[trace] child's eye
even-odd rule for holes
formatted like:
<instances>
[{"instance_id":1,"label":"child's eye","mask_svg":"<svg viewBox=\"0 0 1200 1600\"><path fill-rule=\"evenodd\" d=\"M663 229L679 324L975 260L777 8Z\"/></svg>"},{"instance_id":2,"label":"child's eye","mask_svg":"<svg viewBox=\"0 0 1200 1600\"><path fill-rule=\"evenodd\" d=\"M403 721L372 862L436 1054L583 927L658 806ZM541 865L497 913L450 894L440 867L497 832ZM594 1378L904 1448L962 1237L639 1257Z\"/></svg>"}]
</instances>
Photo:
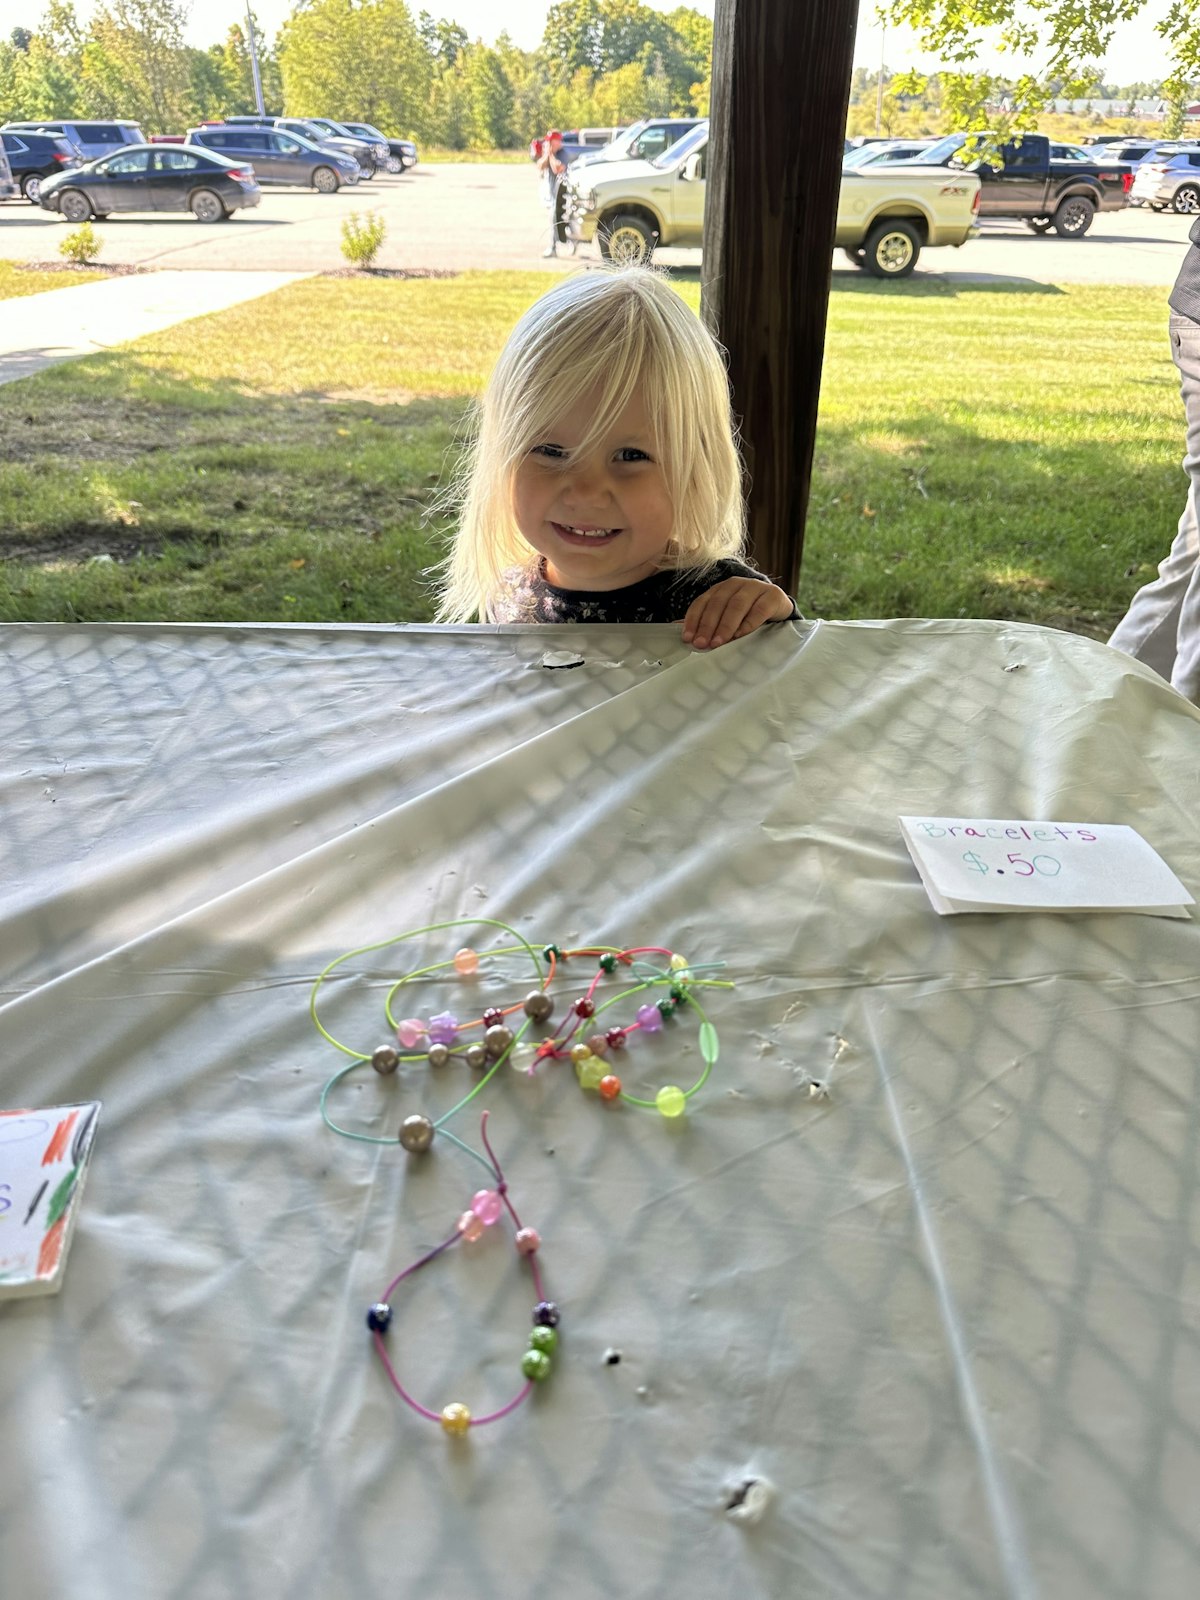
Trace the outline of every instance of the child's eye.
<instances>
[{"instance_id":1,"label":"child's eye","mask_svg":"<svg viewBox=\"0 0 1200 1600\"><path fill-rule=\"evenodd\" d=\"M531 455L539 455L551 460L561 460L566 458L566 451L560 446L550 443L545 443L534 446L531 450Z\"/></svg>"},{"instance_id":2,"label":"child's eye","mask_svg":"<svg viewBox=\"0 0 1200 1600\"><path fill-rule=\"evenodd\" d=\"M651 458L646 452L636 447L625 447L617 452L618 459L624 462L637 461L647 461Z\"/></svg>"}]
</instances>

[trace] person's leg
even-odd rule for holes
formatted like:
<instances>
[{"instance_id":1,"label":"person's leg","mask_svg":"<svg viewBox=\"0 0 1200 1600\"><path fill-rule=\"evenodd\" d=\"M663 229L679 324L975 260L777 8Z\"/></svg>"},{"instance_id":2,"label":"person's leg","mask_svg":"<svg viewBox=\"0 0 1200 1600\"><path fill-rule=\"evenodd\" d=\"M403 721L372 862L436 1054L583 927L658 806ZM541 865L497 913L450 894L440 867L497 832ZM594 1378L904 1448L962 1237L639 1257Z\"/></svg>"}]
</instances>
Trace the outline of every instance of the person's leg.
<instances>
[{"instance_id":1,"label":"person's leg","mask_svg":"<svg viewBox=\"0 0 1200 1600\"><path fill-rule=\"evenodd\" d=\"M554 257L557 253L558 203L558 179L551 173L548 177L548 204L550 224L549 246L543 253L545 257Z\"/></svg>"},{"instance_id":2,"label":"person's leg","mask_svg":"<svg viewBox=\"0 0 1200 1600\"><path fill-rule=\"evenodd\" d=\"M1156 577L1136 593L1126 614L1109 640L1110 645L1143 661L1191 699L1200 699L1200 325L1173 312L1170 319L1171 351L1179 372L1188 430L1184 467L1189 477L1188 495L1174 542Z\"/></svg>"}]
</instances>

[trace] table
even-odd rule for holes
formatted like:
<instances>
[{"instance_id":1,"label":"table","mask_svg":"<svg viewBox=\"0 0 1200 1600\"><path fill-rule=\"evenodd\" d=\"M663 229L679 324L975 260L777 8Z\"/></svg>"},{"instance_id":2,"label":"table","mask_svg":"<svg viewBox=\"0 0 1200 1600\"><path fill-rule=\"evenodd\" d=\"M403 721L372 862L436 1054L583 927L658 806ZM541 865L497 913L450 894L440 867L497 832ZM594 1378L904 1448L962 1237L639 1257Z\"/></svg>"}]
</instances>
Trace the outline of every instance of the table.
<instances>
[{"instance_id":1,"label":"table","mask_svg":"<svg viewBox=\"0 0 1200 1600\"><path fill-rule=\"evenodd\" d=\"M1200 714L1138 665L1090 641L1015 624L901 622L778 626L704 657L683 649L673 628L10 627L3 630L0 1078L4 1104L103 1099L93 1167L61 1296L0 1304L0 1569L26 1597L402 1597L771 1597L1179 1597L1200 1588L1200 1085L1200 934L1197 922L1128 916L935 917L898 835L897 815L959 813L1133 822L1200 895ZM478 1178L444 1141L425 1159L333 1137L316 1113L320 1086L340 1062L306 1015L313 975L345 949L432 921L497 917L538 941L661 944L725 967L736 988L707 991L722 1050L713 1078L677 1123L584 1097L563 1067L489 1085L490 1127L522 1215L541 1229L547 1286L564 1314L553 1377L514 1416L459 1443L404 1410L373 1356L362 1316L395 1271L445 1236ZM486 1404L514 1393L531 1289L509 1245L492 1234L414 1279L389 1338L409 1386L428 1404ZM411 1073L383 1080L364 1070L337 1092L346 1121L387 1132L452 1089ZM329 989L329 1018L366 1048L379 1041L384 993L408 960L382 951ZM643 1087L693 1079L697 1029L681 1020L627 1055ZM494 937L431 938L427 961ZM769 1501L757 1523L737 1514L751 1481ZM505 993L529 987L521 965L504 958Z\"/></svg>"}]
</instances>

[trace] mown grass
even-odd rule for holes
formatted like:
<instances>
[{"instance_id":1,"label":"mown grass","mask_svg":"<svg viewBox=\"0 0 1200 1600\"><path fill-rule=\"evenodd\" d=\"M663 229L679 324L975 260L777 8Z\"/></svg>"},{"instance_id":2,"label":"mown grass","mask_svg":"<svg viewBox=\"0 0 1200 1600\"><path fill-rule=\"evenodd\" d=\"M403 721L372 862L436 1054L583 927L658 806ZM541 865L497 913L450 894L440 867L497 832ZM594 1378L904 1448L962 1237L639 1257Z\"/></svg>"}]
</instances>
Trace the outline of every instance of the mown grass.
<instances>
[{"instance_id":1,"label":"mown grass","mask_svg":"<svg viewBox=\"0 0 1200 1600\"><path fill-rule=\"evenodd\" d=\"M25 268L13 263L0 261L0 300L42 293L55 288L60 288L104 278L110 275L104 272L65 266L58 270L49 273L44 269Z\"/></svg>"},{"instance_id":2,"label":"mown grass","mask_svg":"<svg viewBox=\"0 0 1200 1600\"><path fill-rule=\"evenodd\" d=\"M446 280L311 279L254 302L0 389L0 616L11 619L427 620L432 608L424 572L440 552L446 523L429 512L452 463L463 414L517 316L547 285L540 273L477 273ZM832 304L812 504L799 599L809 616L968 615L1037 621L1104 636L1165 548L1180 510L1182 423L1159 291L1091 286L1023 292L933 284L879 285L838 273ZM698 306L699 285L681 274L679 291Z\"/></svg>"}]
</instances>

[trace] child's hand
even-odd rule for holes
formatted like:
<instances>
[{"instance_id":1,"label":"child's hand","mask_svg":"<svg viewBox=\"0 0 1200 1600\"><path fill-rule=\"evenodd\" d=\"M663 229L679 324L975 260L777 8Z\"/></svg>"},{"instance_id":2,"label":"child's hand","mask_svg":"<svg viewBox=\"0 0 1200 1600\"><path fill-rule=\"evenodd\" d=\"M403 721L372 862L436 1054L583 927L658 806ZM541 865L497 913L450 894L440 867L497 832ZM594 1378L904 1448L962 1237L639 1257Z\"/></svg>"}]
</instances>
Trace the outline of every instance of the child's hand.
<instances>
[{"instance_id":1,"label":"child's hand","mask_svg":"<svg viewBox=\"0 0 1200 1600\"><path fill-rule=\"evenodd\" d=\"M774 585L757 579L736 577L719 582L694 601L685 616L682 633L683 642L692 644L697 649L715 648L729 641L749 634L768 622L789 619L793 613L793 601L783 590Z\"/></svg>"}]
</instances>

